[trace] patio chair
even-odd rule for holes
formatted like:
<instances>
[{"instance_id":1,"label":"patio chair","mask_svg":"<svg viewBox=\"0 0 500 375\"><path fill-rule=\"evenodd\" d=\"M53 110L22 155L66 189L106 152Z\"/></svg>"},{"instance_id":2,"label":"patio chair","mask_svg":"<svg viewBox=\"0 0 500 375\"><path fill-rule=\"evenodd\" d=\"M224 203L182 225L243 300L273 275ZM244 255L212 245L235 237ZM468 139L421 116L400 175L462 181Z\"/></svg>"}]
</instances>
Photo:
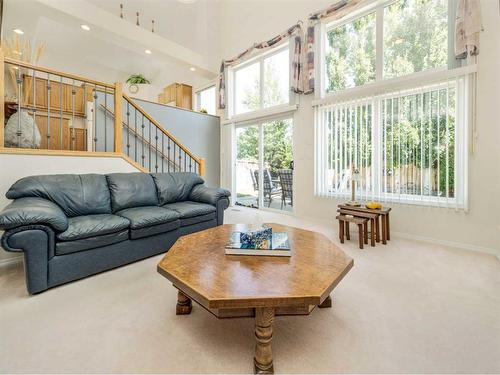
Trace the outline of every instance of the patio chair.
<instances>
[{"instance_id":1,"label":"patio chair","mask_svg":"<svg viewBox=\"0 0 500 375\"><path fill-rule=\"evenodd\" d=\"M281 186L281 209L283 209L283 205L287 206L286 200L289 199L290 201L290 205L293 206L293 170L289 169L280 169L278 173Z\"/></svg>"},{"instance_id":2,"label":"patio chair","mask_svg":"<svg viewBox=\"0 0 500 375\"><path fill-rule=\"evenodd\" d=\"M272 180L270 172L268 169L265 169L263 174L264 190L263 192L264 202L268 201L268 208L271 205L273 197L281 195L281 190L276 186ZM256 183L257 191L259 187L259 170L254 170L254 176Z\"/></svg>"}]
</instances>

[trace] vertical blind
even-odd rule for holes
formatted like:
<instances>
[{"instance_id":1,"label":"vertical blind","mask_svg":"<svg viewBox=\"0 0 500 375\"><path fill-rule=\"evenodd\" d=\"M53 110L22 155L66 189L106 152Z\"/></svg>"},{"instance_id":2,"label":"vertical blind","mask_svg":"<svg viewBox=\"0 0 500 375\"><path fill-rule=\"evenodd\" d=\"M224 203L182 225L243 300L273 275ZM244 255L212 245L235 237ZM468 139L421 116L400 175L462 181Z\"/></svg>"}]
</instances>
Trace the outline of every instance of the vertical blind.
<instances>
[{"instance_id":1,"label":"vertical blind","mask_svg":"<svg viewBox=\"0 0 500 375\"><path fill-rule=\"evenodd\" d=\"M350 193L353 170L358 172L362 180L356 184L357 198L366 200L373 199L389 202L398 202L459 208L467 208L467 135L466 126L468 114L465 98L467 91L466 77L462 77L435 84L416 87L343 102L315 106L315 191L318 196L346 198Z\"/></svg>"}]
</instances>

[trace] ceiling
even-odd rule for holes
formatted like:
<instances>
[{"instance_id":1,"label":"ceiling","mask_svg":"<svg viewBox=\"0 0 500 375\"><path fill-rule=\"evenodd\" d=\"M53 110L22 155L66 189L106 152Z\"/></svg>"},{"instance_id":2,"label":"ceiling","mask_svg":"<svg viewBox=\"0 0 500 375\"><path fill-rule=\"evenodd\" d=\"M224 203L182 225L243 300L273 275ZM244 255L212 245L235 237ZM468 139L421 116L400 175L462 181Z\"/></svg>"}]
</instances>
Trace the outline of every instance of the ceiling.
<instances>
[{"instance_id":1,"label":"ceiling","mask_svg":"<svg viewBox=\"0 0 500 375\"><path fill-rule=\"evenodd\" d=\"M210 54L216 47L216 30L210 25L209 18L210 12L214 12L213 7L207 7L208 0L200 0L188 4L175 0L116 0L103 1L93 0L4 0L4 12L3 37L10 37L14 28L20 28L25 32L24 37L46 44L46 50L40 64L74 73L86 74L91 78L109 81L123 79L131 73L141 73L153 80L161 80L160 85L179 80L195 85L199 85L215 77L215 70L211 68ZM155 34L144 28L146 20L151 18L156 14L155 23ZM131 17L136 11L140 12L141 27L137 27ZM119 3L124 3L125 19L119 19ZM90 31L84 31L79 27L82 23L90 26ZM150 55L145 54L145 49L150 49L154 52ZM197 68L196 73L189 70L193 66Z\"/></svg>"}]
</instances>

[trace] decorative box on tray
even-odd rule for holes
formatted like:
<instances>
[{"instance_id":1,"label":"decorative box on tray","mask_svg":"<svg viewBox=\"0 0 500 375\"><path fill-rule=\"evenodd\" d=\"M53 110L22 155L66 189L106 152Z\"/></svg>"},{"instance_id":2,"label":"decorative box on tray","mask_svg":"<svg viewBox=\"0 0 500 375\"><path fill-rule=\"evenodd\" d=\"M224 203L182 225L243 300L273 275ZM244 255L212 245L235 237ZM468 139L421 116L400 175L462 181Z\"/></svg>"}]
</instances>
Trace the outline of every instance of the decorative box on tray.
<instances>
[{"instance_id":1,"label":"decorative box on tray","mask_svg":"<svg viewBox=\"0 0 500 375\"><path fill-rule=\"evenodd\" d=\"M291 252L287 233L283 232L273 232L272 228L264 225L262 227L254 230L232 233L230 242L226 245L225 252L228 255L255 255L278 256L291 256Z\"/></svg>"}]
</instances>

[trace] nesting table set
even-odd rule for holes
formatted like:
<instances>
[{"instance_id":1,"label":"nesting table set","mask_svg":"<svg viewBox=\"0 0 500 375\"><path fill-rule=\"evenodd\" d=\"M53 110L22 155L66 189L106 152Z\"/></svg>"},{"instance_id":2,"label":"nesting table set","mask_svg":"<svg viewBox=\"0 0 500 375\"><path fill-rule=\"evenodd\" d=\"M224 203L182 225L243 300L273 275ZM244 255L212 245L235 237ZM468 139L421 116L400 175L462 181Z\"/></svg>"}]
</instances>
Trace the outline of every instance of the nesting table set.
<instances>
[{"instance_id":1,"label":"nesting table set","mask_svg":"<svg viewBox=\"0 0 500 375\"><path fill-rule=\"evenodd\" d=\"M348 240L350 240L350 223L353 223L358 226L359 236L359 248L363 250L364 244L368 244L368 233L370 233L370 242L371 246L375 246L375 243L380 241L385 245L390 238L390 227L389 214L392 208L384 207L377 209L372 209L361 206L352 206L340 204L337 209L338 215L336 218L339 222L339 238L341 243L344 243L344 237ZM370 225L370 231L368 231L368 222Z\"/></svg>"}]
</instances>

